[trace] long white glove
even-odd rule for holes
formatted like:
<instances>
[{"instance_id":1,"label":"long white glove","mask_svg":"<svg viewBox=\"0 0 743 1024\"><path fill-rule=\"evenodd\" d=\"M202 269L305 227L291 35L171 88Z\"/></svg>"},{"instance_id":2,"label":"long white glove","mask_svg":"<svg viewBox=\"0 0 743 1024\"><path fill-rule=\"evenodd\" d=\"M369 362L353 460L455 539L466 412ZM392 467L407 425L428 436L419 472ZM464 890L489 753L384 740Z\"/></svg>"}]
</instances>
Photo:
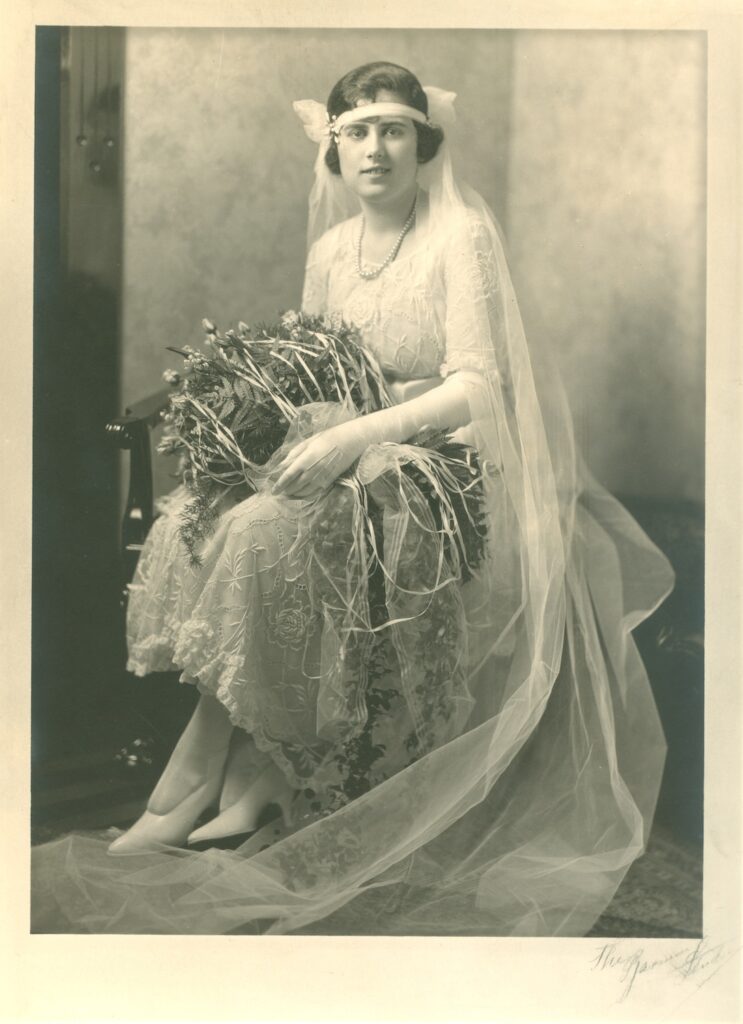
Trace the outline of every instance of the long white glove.
<instances>
[{"instance_id":1,"label":"long white glove","mask_svg":"<svg viewBox=\"0 0 743 1024\"><path fill-rule=\"evenodd\" d=\"M425 427L454 430L470 422L470 414L466 378L478 375L459 372L451 375L439 386L391 408L372 413L330 428L296 445L282 461L278 468L280 475L273 487L273 493L281 493L294 498L309 498L330 487L334 480L354 463L371 444L386 442L405 442Z\"/></svg>"}]
</instances>

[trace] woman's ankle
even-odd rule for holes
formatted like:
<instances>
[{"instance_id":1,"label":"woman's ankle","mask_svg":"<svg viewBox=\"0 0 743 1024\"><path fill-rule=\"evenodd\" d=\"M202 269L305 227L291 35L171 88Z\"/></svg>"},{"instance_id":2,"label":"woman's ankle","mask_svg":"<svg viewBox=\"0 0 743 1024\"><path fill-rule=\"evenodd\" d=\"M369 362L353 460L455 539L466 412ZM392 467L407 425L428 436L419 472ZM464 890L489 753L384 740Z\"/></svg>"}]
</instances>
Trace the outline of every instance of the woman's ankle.
<instances>
[{"instance_id":1,"label":"woman's ankle","mask_svg":"<svg viewBox=\"0 0 743 1024\"><path fill-rule=\"evenodd\" d=\"M211 752L220 751L229 745L234 729L229 717L227 710L216 698L206 695L201 695L193 714L175 748L191 744L200 750Z\"/></svg>"}]
</instances>

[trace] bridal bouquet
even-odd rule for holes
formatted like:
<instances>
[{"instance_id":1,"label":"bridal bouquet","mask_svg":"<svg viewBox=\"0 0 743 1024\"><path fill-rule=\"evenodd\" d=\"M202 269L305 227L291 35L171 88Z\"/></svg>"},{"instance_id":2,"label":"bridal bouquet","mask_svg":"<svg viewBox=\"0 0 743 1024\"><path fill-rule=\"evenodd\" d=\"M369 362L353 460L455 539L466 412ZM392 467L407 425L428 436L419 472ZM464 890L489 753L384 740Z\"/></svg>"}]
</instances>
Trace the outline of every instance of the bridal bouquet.
<instances>
[{"instance_id":1,"label":"bridal bouquet","mask_svg":"<svg viewBox=\"0 0 743 1024\"><path fill-rule=\"evenodd\" d=\"M163 377L174 389L165 418L166 429L158 451L179 456L179 476L194 496L184 512L180 534L196 564L198 544L211 532L222 510L222 499L228 494L238 501L253 495L270 472L272 456L279 451L302 407L314 403L342 403L354 414L362 415L391 405L383 375L372 355L359 344L356 332L336 318L315 316L289 311L275 324L250 327L242 322L222 335L212 321L204 320L205 350L171 349L185 358L183 373L167 370ZM474 568L483 555L484 533L480 511L481 480L474 450L454 442L443 433L429 433L410 442L417 452L403 464L402 471L425 497L436 522L447 535L454 535L462 565ZM448 530L446 510L459 528Z\"/></svg>"}]
</instances>

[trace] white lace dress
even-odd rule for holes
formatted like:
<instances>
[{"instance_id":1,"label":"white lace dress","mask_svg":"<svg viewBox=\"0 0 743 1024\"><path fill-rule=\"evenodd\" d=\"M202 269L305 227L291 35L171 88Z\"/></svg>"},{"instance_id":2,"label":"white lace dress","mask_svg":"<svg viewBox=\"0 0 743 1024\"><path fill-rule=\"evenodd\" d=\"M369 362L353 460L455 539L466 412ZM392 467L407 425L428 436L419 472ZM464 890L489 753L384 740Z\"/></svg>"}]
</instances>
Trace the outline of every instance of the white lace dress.
<instances>
[{"instance_id":1,"label":"white lace dress","mask_svg":"<svg viewBox=\"0 0 743 1024\"><path fill-rule=\"evenodd\" d=\"M408 607L387 609L404 618L421 610L421 622L397 625L375 653L380 662L371 683L383 683L371 744L385 755L348 762L348 745L369 723L368 651L346 643L324 600L318 576L347 567L352 539L349 522L339 512L344 493L335 485L324 500L333 523L318 544L331 547L319 570L313 536L300 543L306 502L264 491L225 510L216 530L200 551L201 565L194 568L179 536L179 513L189 494L182 488L169 497L146 542L130 592L128 619L129 670L137 675L179 669L183 679L223 702L234 724L251 733L259 750L276 761L293 785L335 803L389 775L460 728L469 707L464 651L465 611L461 581L453 578L432 599L410 596ZM353 219L337 226L315 245L308 263L303 299L305 312L338 314L357 329L390 381L410 381L481 369L481 357L471 349L473 332L472 275L489 277L493 307L497 290L493 265L467 266L452 247L435 260L412 247L374 280L362 279L355 270L354 247L359 224ZM407 574L425 587L436 571L423 536L407 522L396 527L402 545L395 562L400 583ZM393 513L388 510L385 531L394 534Z\"/></svg>"},{"instance_id":2,"label":"white lace dress","mask_svg":"<svg viewBox=\"0 0 743 1024\"><path fill-rule=\"evenodd\" d=\"M572 442L571 422L554 375L524 332L500 240L480 207L441 224L444 243L406 250L373 281L361 280L355 270L356 225L345 221L320 239L308 262L303 306L310 312L336 312L355 325L390 379L411 380L456 372L465 383L471 418L467 437L476 447L486 531L483 557L469 577L454 557L447 562L436 502L422 500L412 473L400 471L413 446L373 445L350 475L314 505L263 491L224 510L194 569L179 536L178 511L188 496L178 491L149 534L133 584L129 609L129 669L138 674L173 669L224 704L235 724L253 735L259 759L273 758L297 790L293 823L280 838L264 840L260 831L236 851L167 849L129 859L108 856L109 837L74 835L35 850L33 867L42 923L53 930L196 933L319 931L323 934L582 935L588 931L645 845L665 759L662 729L632 631L663 599L674 582L669 564L622 507L590 476ZM341 408L325 402L304 423L317 430ZM366 519L350 496L371 495Z\"/></svg>"}]
</instances>

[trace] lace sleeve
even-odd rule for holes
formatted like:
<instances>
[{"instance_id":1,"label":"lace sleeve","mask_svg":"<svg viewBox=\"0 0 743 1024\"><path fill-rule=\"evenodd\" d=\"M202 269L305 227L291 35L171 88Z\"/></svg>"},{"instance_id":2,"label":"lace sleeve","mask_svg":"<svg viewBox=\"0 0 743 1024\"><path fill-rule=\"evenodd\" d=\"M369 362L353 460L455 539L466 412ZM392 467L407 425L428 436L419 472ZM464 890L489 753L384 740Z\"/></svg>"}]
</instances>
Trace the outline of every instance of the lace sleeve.
<instances>
[{"instance_id":1,"label":"lace sleeve","mask_svg":"<svg viewBox=\"0 0 743 1024\"><path fill-rule=\"evenodd\" d=\"M446 300L445 330L446 334L446 361L442 369L443 375L463 370L489 374L498 372L498 349L502 341L504 319L496 259L488 231L476 214L472 213L450 238L444 261L444 284Z\"/></svg>"},{"instance_id":2,"label":"lace sleeve","mask_svg":"<svg viewBox=\"0 0 743 1024\"><path fill-rule=\"evenodd\" d=\"M327 261L321 258L320 243L316 243L312 248L309 254L306 266L302 298L302 311L319 316L327 311L327 282L328 270Z\"/></svg>"}]
</instances>

